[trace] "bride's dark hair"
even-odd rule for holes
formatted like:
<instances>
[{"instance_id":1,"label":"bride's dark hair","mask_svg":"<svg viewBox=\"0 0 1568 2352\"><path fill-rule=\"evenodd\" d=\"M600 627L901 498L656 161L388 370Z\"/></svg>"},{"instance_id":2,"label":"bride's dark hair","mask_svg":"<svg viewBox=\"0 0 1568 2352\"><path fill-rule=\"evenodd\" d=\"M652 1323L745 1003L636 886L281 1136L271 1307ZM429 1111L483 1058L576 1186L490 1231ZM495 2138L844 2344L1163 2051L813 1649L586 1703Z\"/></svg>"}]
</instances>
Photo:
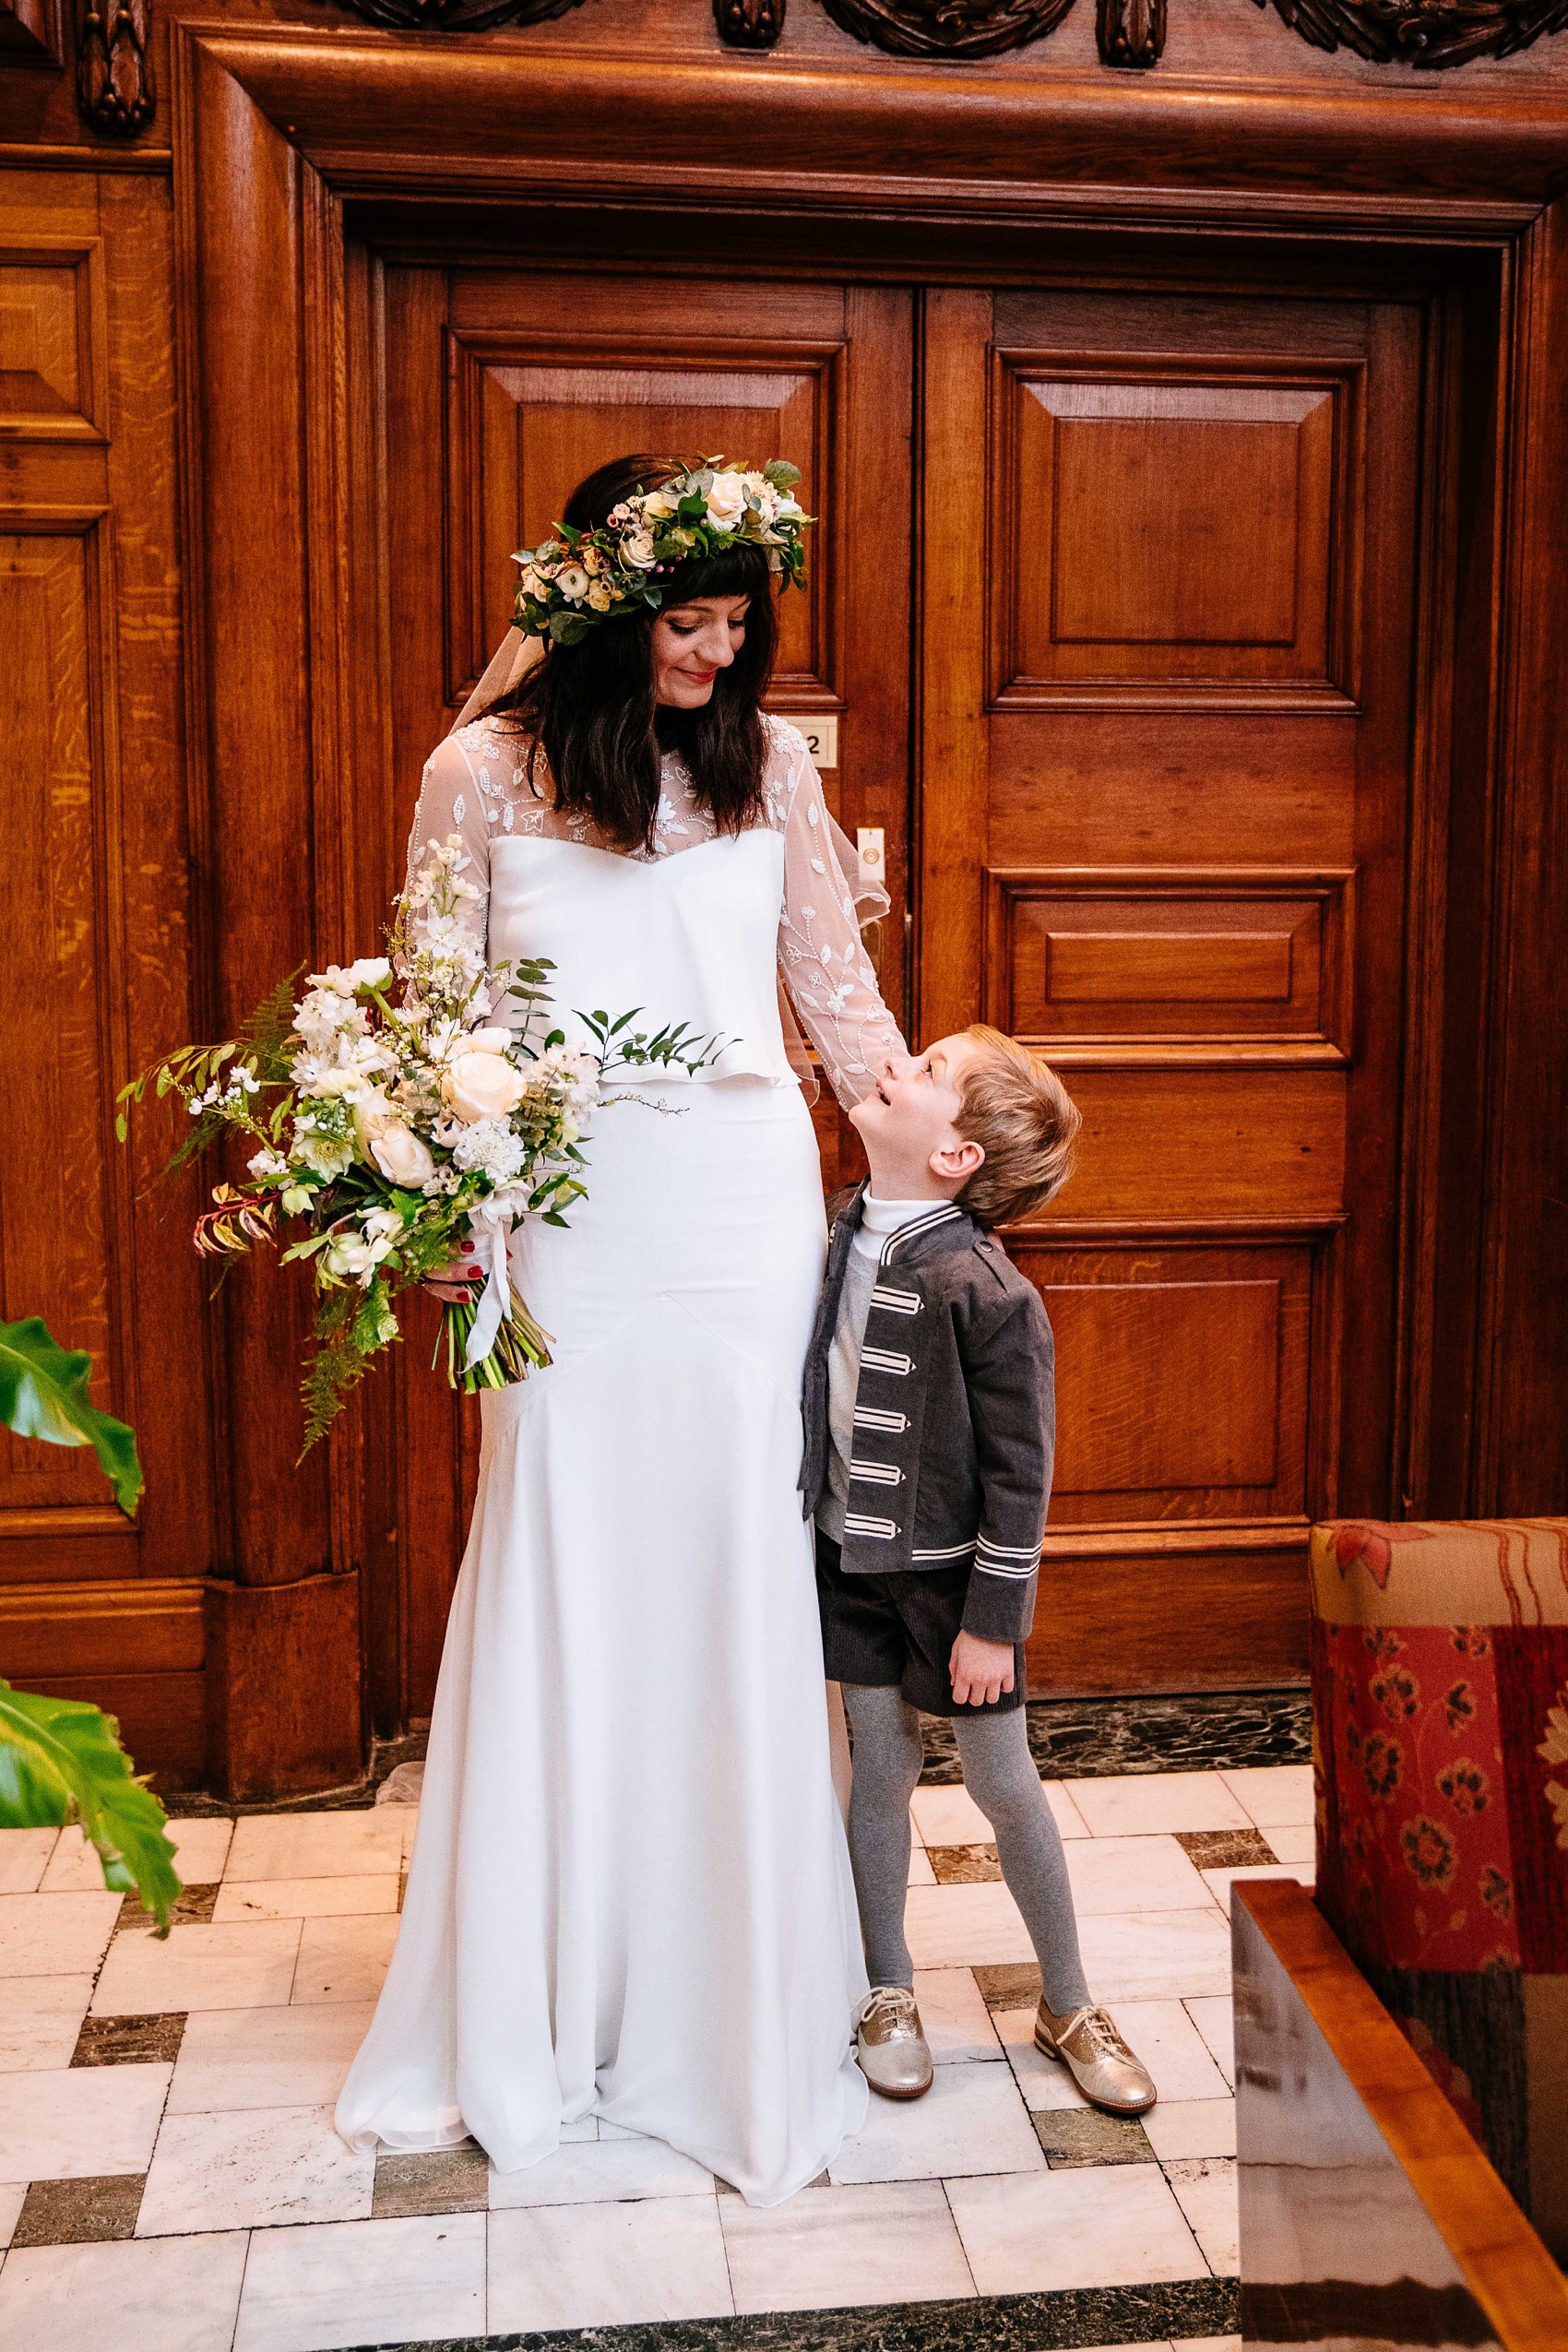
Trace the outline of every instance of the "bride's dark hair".
<instances>
[{"instance_id":1,"label":"bride's dark hair","mask_svg":"<svg viewBox=\"0 0 1568 2352\"><path fill-rule=\"evenodd\" d=\"M719 671L708 704L688 712L657 705L651 612L605 621L574 646L555 645L498 708L532 737L529 766L542 751L559 809L584 814L612 841L651 847L660 789L660 754L677 750L686 763L698 799L724 831L738 831L762 814L766 742L759 705L771 673L776 640L775 607L766 552L751 545L710 556L690 559L668 575L664 609L703 597L748 597L744 639L731 666ZM686 469L681 462L633 454L602 466L575 488L559 520L583 531L601 526L620 501L669 481Z\"/></svg>"}]
</instances>

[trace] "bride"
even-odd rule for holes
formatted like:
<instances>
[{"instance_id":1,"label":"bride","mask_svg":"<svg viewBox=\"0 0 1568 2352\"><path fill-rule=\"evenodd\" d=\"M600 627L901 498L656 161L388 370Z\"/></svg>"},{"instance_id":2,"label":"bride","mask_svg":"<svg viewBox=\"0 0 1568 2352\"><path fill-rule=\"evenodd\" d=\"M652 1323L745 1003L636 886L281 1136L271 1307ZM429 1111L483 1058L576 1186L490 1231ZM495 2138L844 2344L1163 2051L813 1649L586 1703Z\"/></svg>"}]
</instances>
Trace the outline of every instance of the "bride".
<instances>
[{"instance_id":1,"label":"bride","mask_svg":"<svg viewBox=\"0 0 1568 2352\"><path fill-rule=\"evenodd\" d=\"M787 1044L779 978L846 1105L900 1040L860 941L843 849L801 733L761 709L776 639L772 568L799 576L799 507L765 478L633 456L596 471L573 493L564 522L589 534L588 577L525 567L517 631L425 772L410 851L459 835L468 858L466 916L490 961L552 957L553 1013L634 1008L730 1040L702 1072L637 1085L642 1101L600 1106L586 1142L588 1191L564 1230L530 1223L510 1243L518 1288L554 1344L550 1368L483 1397L480 1489L446 1635L405 1909L385 1990L336 2111L351 2145L428 2150L474 2136L504 2171L548 2156L566 2124L593 2116L672 2144L765 2205L813 2180L864 2117L865 2085L851 2059L851 2013L866 1985L845 1841L834 1793L811 1542L799 1508L800 1381L825 1248L819 1157ZM707 504L694 554L651 569L642 493L660 517L699 492ZM746 501L770 527L773 547L745 538ZM636 612L616 611L611 585L631 580ZM540 660L550 610L569 616Z\"/></svg>"}]
</instances>

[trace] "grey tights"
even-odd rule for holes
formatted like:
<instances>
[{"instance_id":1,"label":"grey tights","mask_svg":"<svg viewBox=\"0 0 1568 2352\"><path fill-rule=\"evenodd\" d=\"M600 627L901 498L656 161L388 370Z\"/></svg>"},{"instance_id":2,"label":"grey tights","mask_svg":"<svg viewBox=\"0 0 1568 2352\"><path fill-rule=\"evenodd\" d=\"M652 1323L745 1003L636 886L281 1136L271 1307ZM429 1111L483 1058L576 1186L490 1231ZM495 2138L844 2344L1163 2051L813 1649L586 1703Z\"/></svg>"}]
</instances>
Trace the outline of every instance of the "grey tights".
<instances>
[{"instance_id":1,"label":"grey tights","mask_svg":"<svg viewBox=\"0 0 1568 2352\"><path fill-rule=\"evenodd\" d=\"M1024 1711L1020 1706L1000 1714L953 1717L966 1788L992 1826L1004 1878L1020 1911L1039 1958L1045 1998L1059 2016L1088 2002L1062 1841L1030 1753ZM853 1770L848 1833L870 1983L911 1987L914 1969L903 1931L910 1843L909 1810L923 1762L919 1716L896 1687L845 1685L843 1693L853 1735Z\"/></svg>"}]
</instances>

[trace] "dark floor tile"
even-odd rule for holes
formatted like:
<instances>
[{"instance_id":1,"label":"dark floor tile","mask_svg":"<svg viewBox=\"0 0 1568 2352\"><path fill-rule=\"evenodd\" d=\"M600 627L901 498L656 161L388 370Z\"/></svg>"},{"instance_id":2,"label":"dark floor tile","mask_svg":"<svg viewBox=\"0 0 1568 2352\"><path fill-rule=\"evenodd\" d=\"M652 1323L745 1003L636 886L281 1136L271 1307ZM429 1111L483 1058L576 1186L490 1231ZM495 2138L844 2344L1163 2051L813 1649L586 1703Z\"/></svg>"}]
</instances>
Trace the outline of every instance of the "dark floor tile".
<instances>
[{"instance_id":1,"label":"dark floor tile","mask_svg":"<svg viewBox=\"0 0 1568 2352\"><path fill-rule=\"evenodd\" d=\"M1198 1693L1177 1696L1029 1701L1025 1713L1030 1745L1037 1765L1047 1777L1100 1776L1152 1771L1220 1769L1310 1762L1310 1705L1305 1690L1284 1689L1244 1693ZM926 1784L956 1785L962 1778L951 1719L922 1717Z\"/></svg>"},{"instance_id":2,"label":"dark floor tile","mask_svg":"<svg viewBox=\"0 0 1568 2352\"><path fill-rule=\"evenodd\" d=\"M934 1875L939 1883L947 1884L999 1881L1003 1876L995 1845L978 1844L966 1846L928 1847L927 1851Z\"/></svg>"},{"instance_id":3,"label":"dark floor tile","mask_svg":"<svg viewBox=\"0 0 1568 2352\"><path fill-rule=\"evenodd\" d=\"M173 2062L179 2054L186 2013L165 2013L85 2018L70 2064L80 2067L150 2062Z\"/></svg>"},{"instance_id":4,"label":"dark floor tile","mask_svg":"<svg viewBox=\"0 0 1568 2352\"><path fill-rule=\"evenodd\" d=\"M134 2234L146 2180L144 2174L33 2181L28 2189L12 2241L14 2249L127 2239Z\"/></svg>"},{"instance_id":5,"label":"dark floor tile","mask_svg":"<svg viewBox=\"0 0 1568 2352\"><path fill-rule=\"evenodd\" d=\"M170 1925L211 1923L220 1886L215 1883L208 1884L184 1884L171 1911ZM153 1932L158 1925L153 1914L144 1908L137 1895L130 1894L124 1896L115 1932L137 1930Z\"/></svg>"},{"instance_id":6,"label":"dark floor tile","mask_svg":"<svg viewBox=\"0 0 1568 2352\"><path fill-rule=\"evenodd\" d=\"M484 2210L488 2204L488 2159L483 2149L472 2144L431 2153L379 2155L375 2168L372 2213L374 2218L451 2214Z\"/></svg>"},{"instance_id":7,"label":"dark floor tile","mask_svg":"<svg viewBox=\"0 0 1568 2352\"><path fill-rule=\"evenodd\" d=\"M1112 2116L1094 2108L1034 2112L1030 2117L1051 2168L1057 2168L1157 2162L1155 2152L1138 2119Z\"/></svg>"},{"instance_id":8,"label":"dark floor tile","mask_svg":"<svg viewBox=\"0 0 1568 2352\"><path fill-rule=\"evenodd\" d=\"M1042 1988L1039 1969L1035 1964L1000 1964L975 1966L972 1972L988 2009L998 2011L1036 2007L1040 2000Z\"/></svg>"},{"instance_id":9,"label":"dark floor tile","mask_svg":"<svg viewBox=\"0 0 1568 2352\"><path fill-rule=\"evenodd\" d=\"M498 2334L376 2346L374 2352L1056 2352L1068 2347L1126 2345L1234 2334L1239 2326L1238 2282L1205 2276L1186 2281L940 2302L892 2304L573 2330Z\"/></svg>"},{"instance_id":10,"label":"dark floor tile","mask_svg":"<svg viewBox=\"0 0 1568 2352\"><path fill-rule=\"evenodd\" d=\"M1246 1830L1176 1833L1177 1839L1197 1869L1226 1869L1274 1863L1277 1859L1259 1831Z\"/></svg>"}]
</instances>

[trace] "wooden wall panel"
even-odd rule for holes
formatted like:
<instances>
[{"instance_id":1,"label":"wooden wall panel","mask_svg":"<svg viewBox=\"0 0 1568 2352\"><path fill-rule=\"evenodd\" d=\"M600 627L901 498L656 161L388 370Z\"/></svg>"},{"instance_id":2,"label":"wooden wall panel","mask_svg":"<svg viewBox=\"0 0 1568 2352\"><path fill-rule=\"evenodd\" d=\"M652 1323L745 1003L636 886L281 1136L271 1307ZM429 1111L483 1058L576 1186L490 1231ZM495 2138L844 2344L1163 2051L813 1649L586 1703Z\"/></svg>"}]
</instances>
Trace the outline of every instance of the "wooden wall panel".
<instances>
[{"instance_id":1,"label":"wooden wall panel","mask_svg":"<svg viewBox=\"0 0 1568 2352\"><path fill-rule=\"evenodd\" d=\"M188 1239L195 1185L159 1185L172 1131L155 1112L122 1150L113 1134L113 1092L135 1069L197 1032L189 937L192 885L183 746L172 414L172 222L168 186L160 178L0 172L0 734L8 754L0 789L11 876L8 945L0 978L0 1315L42 1314L62 1343L92 1352L94 1396L137 1428L148 1491L134 1525L116 1510L89 1454L0 1437L0 1670L31 1686L96 1700L118 1714L137 1764L173 1786L200 1781L207 1759L200 1583L214 1551L205 1289Z\"/></svg>"}]
</instances>

